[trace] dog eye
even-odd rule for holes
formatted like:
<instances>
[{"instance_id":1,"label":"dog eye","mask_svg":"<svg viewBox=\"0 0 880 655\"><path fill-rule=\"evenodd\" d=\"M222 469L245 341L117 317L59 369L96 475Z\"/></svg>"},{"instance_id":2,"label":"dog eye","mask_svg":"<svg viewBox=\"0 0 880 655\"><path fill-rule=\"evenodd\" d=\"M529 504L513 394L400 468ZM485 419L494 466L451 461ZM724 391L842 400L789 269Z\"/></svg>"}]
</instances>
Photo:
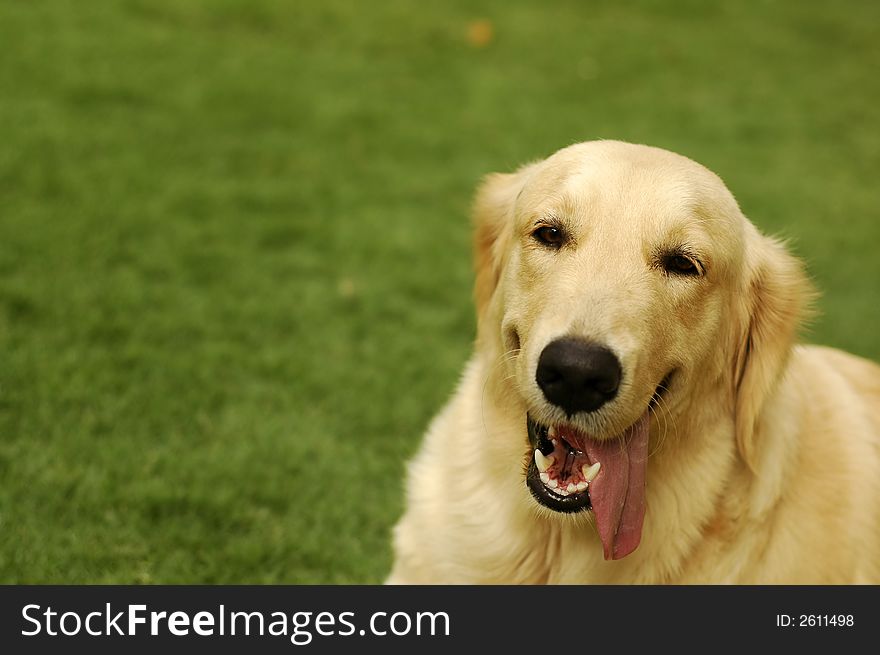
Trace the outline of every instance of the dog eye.
<instances>
[{"instance_id":1,"label":"dog eye","mask_svg":"<svg viewBox=\"0 0 880 655\"><path fill-rule=\"evenodd\" d=\"M557 249L563 245L566 239L565 233L561 229L551 226L541 226L532 232L532 237L544 245Z\"/></svg>"},{"instance_id":2,"label":"dog eye","mask_svg":"<svg viewBox=\"0 0 880 655\"><path fill-rule=\"evenodd\" d=\"M669 273L687 276L697 276L702 273L695 261L689 257L681 254L670 254L663 258L663 267Z\"/></svg>"}]
</instances>

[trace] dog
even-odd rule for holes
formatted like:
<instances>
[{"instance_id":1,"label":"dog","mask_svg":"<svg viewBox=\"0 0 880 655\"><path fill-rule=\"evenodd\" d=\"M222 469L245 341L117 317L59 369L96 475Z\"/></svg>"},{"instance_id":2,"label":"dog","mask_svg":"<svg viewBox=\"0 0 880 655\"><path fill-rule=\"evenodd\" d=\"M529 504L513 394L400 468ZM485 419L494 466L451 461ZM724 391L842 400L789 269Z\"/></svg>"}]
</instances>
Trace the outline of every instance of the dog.
<instances>
[{"instance_id":1,"label":"dog","mask_svg":"<svg viewBox=\"0 0 880 655\"><path fill-rule=\"evenodd\" d=\"M394 529L394 565L386 582L393 584L722 584L880 584L880 366L830 347L796 345L799 328L810 315L815 293L802 265L778 240L759 234L718 176L688 158L657 148L614 141L575 144L511 174L492 174L485 179L475 201L475 300L478 324L475 348L453 398L433 421L408 470L405 513Z\"/></svg>"}]
</instances>

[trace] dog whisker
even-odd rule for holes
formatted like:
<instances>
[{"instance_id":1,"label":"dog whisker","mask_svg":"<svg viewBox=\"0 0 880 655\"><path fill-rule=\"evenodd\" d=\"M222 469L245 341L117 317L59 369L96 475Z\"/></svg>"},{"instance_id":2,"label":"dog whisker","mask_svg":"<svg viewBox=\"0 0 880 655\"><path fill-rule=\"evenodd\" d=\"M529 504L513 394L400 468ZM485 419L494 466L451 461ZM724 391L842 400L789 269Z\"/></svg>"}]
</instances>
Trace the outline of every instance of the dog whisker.
<instances>
[{"instance_id":1,"label":"dog whisker","mask_svg":"<svg viewBox=\"0 0 880 655\"><path fill-rule=\"evenodd\" d=\"M675 423L675 418L668 405L668 402L664 394L655 392L652 397L652 403L649 407L653 416L657 418L658 424L662 423L662 430L655 448L649 455L650 458L661 450L668 436L670 424L671 422L673 433L678 429ZM657 386L660 391L668 391L667 387L661 384Z\"/></svg>"},{"instance_id":2,"label":"dog whisker","mask_svg":"<svg viewBox=\"0 0 880 655\"><path fill-rule=\"evenodd\" d=\"M498 368L506 365L513 361L521 352L521 348L516 348L501 353L496 359L485 375L481 389L481 400L480 405L481 417L481 421L484 432L488 437L489 431L485 416L485 400L488 387ZM515 372L510 372L499 380L501 382L515 381Z\"/></svg>"}]
</instances>

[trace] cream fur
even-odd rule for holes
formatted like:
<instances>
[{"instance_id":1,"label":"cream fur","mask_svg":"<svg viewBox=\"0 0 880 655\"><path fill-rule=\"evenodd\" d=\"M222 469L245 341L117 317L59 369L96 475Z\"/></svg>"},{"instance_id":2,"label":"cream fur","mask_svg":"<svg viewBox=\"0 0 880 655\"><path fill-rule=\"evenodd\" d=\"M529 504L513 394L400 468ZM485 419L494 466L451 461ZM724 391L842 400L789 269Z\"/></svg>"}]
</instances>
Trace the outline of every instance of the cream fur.
<instances>
[{"instance_id":1,"label":"cream fur","mask_svg":"<svg viewBox=\"0 0 880 655\"><path fill-rule=\"evenodd\" d=\"M452 400L434 420L408 471L406 512L394 531L395 561L389 583L880 583L880 366L833 349L793 345L814 293L799 263L777 242L760 234L744 216L719 178L692 160L658 149L610 141L574 145L512 174L488 176L476 199L476 296L479 324L475 350ZM542 346L567 333L609 344L621 359L625 378L616 400L576 422L597 438L618 435L644 412L657 383L675 369L670 387L652 418L646 517L640 547L622 560L606 561L589 513L561 515L542 508L530 496L523 479L529 451L525 427L526 410L548 422L561 418L534 383L535 369ZM662 273L652 263L656 248L686 244L705 263L705 276L684 279ZM530 235L536 223L549 216L566 224L573 244L555 253L539 246Z\"/></svg>"}]
</instances>

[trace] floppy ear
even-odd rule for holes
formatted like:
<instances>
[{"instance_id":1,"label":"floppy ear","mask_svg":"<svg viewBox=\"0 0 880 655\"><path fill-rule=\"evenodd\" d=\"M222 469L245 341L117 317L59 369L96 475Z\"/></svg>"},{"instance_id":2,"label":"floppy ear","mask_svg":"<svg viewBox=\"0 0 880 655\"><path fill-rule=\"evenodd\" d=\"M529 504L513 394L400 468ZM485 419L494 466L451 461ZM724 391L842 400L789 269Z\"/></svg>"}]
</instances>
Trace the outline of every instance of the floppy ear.
<instances>
[{"instance_id":1,"label":"floppy ear","mask_svg":"<svg viewBox=\"0 0 880 655\"><path fill-rule=\"evenodd\" d=\"M513 232L513 211L516 199L522 188L527 172L533 165L525 165L512 174L493 173L484 178L477 192L474 204L474 250L475 282L474 295L478 318L482 318L498 285L504 260Z\"/></svg>"},{"instance_id":2,"label":"floppy ear","mask_svg":"<svg viewBox=\"0 0 880 655\"><path fill-rule=\"evenodd\" d=\"M811 305L816 295L800 261L788 253L781 242L755 233L753 249L747 254L746 329L740 331L735 359L734 383L735 403L735 427L738 450L746 463L754 472L756 468L757 430L759 420L766 401L773 392L782 376L799 329L811 313Z\"/></svg>"}]
</instances>

